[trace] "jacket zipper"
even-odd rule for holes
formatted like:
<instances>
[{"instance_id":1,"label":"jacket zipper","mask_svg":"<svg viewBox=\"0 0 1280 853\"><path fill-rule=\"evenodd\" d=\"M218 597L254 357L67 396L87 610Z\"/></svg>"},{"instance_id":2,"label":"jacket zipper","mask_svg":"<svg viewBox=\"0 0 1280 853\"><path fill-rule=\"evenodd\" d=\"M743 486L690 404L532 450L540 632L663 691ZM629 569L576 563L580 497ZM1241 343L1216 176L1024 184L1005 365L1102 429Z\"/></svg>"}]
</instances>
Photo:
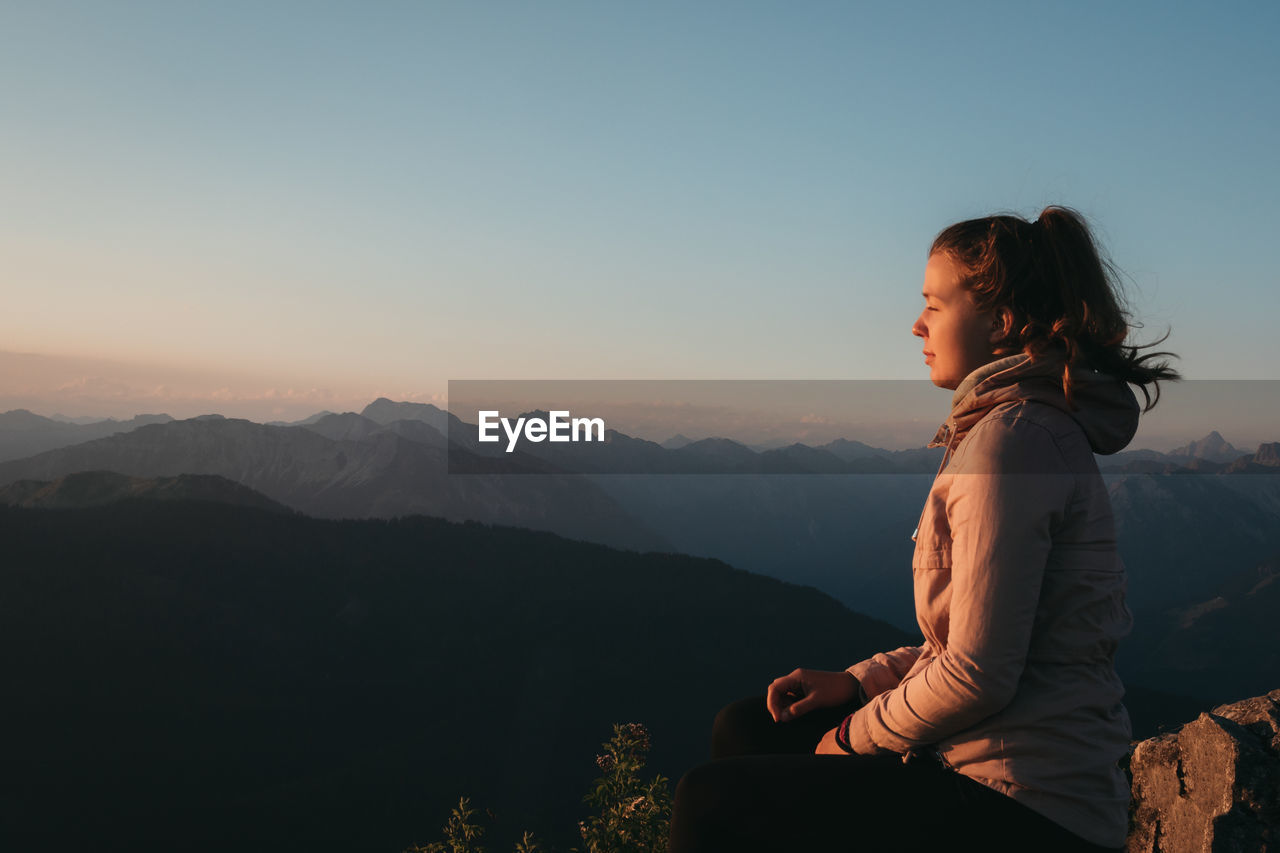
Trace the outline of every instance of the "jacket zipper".
<instances>
[{"instance_id":1,"label":"jacket zipper","mask_svg":"<svg viewBox=\"0 0 1280 853\"><path fill-rule=\"evenodd\" d=\"M948 462L952 449L952 444L955 434L952 423L949 421L943 425L942 430L945 437L945 450L934 479L935 483ZM915 529L911 535L911 541L916 542L920 524L922 522L924 513L927 508L927 497L926 503L922 510L917 522ZM936 441L927 446L940 446Z\"/></svg>"}]
</instances>

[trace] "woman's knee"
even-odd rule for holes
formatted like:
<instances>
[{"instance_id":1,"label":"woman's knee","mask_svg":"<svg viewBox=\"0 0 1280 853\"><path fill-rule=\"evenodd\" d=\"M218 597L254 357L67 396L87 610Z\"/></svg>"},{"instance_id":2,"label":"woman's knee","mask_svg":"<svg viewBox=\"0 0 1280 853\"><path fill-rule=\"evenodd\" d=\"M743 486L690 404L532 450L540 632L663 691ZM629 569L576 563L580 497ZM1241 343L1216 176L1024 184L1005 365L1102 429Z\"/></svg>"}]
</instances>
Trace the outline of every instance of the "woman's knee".
<instances>
[{"instance_id":1,"label":"woman's knee","mask_svg":"<svg viewBox=\"0 0 1280 853\"><path fill-rule=\"evenodd\" d=\"M754 728L758 726L762 718L768 715L764 696L758 696L738 700L727 705L718 712L713 723L713 731L732 731L748 728Z\"/></svg>"},{"instance_id":2,"label":"woman's knee","mask_svg":"<svg viewBox=\"0 0 1280 853\"><path fill-rule=\"evenodd\" d=\"M718 758L757 753L765 750L765 746L769 739L768 727L772 720L768 713L763 695L736 701L722 708L713 721L711 758Z\"/></svg>"}]
</instances>

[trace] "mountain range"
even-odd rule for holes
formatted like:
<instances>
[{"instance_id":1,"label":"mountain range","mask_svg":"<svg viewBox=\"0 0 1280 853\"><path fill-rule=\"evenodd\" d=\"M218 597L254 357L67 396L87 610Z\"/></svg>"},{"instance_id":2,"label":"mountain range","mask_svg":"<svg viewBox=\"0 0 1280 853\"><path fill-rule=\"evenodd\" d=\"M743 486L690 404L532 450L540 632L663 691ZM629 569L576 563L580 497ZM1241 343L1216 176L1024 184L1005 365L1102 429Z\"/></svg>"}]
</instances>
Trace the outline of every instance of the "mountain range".
<instances>
[{"instance_id":1,"label":"mountain range","mask_svg":"<svg viewBox=\"0 0 1280 853\"><path fill-rule=\"evenodd\" d=\"M527 444L509 455L474 441L475 429L435 406L379 399L360 413L321 414L300 425L272 426L214 416L157 423L0 465L0 501L27 506L85 505L85 496L138 489L131 479L188 480L155 488L194 497L192 475L225 478L292 510L324 518L390 518L415 514L549 530L570 537L629 549L671 551L721 559L743 569L817 587L856 610L914 631L909 540L936 465L936 451L888 452L846 439L813 449L802 445L760 452L724 438L682 442L673 450L611 431L603 449L625 467L638 459L669 459L661 467L721 473L648 475L557 473L560 460L549 444ZM1280 473L1280 443L1265 444L1243 457L1215 432L1168 455L1143 450L1102 459L1129 578L1129 599L1143 636L1175 635L1168 616L1216 599L1223 578L1251 571L1280 552L1280 477L1240 475ZM910 472L838 476L723 472L789 468L769 461L788 457L813 470L833 459ZM1161 686L1135 643L1128 674L1138 683ZM110 482L74 479L52 486L60 477L103 470L122 476ZM453 463L464 458L477 474L451 474Z\"/></svg>"},{"instance_id":2,"label":"mountain range","mask_svg":"<svg viewBox=\"0 0 1280 853\"><path fill-rule=\"evenodd\" d=\"M174 419L165 414L138 415L127 421L108 419L83 423L40 416L23 408L0 413L0 461L21 458L46 451L88 441L110 435L127 432L148 424L166 423Z\"/></svg>"},{"instance_id":3,"label":"mountain range","mask_svg":"<svg viewBox=\"0 0 1280 853\"><path fill-rule=\"evenodd\" d=\"M760 449L726 438L691 439L681 433L660 444L609 430L603 443L523 442L514 473L547 472L529 461L536 458L551 464L557 473L664 474L702 473L831 474L934 473L942 450L922 448L891 451L843 438L815 447L796 442ZM300 421L263 424L268 428L305 427L335 439L364 437L378 428L406 422L430 427L410 435L411 439L458 452L456 474L476 456L511 459L503 442L488 444L477 441L477 427L433 405L378 399L359 413L336 414L325 410ZM1280 473L1280 442L1264 443L1253 453L1235 448L1216 431L1167 453L1142 448L1097 458L1104 473ZM46 418L21 409L0 413L0 462L134 430L143 425L173 422L169 415L140 415L128 421L107 420L82 424ZM518 417L547 419L549 412L534 409ZM223 419L218 414L191 420Z\"/></svg>"},{"instance_id":4,"label":"mountain range","mask_svg":"<svg viewBox=\"0 0 1280 853\"><path fill-rule=\"evenodd\" d=\"M821 588L855 609L913 628L909 538L936 466L938 450L886 451L844 439L816 448L799 445L760 452L728 439L701 439L671 449L610 430L590 476L557 473L568 464L561 445L526 443L514 454L476 441L475 427L432 405L380 399L359 413L319 414L300 425L274 426L212 416L157 424L0 464L0 485L20 480L49 481L80 471L105 470L137 477L174 477L186 473L224 476L306 515L337 518L386 518L414 514L524 526L618 547L665 550L719 558L746 569ZM1130 572L1130 602L1143 617L1210 595L1220 575L1205 571L1206 564L1243 572L1280 551L1280 477L1239 475L1280 473L1280 444L1262 444L1256 453L1241 456L1216 432L1171 454L1142 451L1102 458L1117 519L1122 553ZM879 473L836 476L757 472L830 471L844 464ZM674 472L660 476L608 473L638 467ZM484 473L457 475L458 467Z\"/></svg>"},{"instance_id":5,"label":"mountain range","mask_svg":"<svg viewBox=\"0 0 1280 853\"><path fill-rule=\"evenodd\" d=\"M438 420L438 408L427 406L406 411L415 417L380 423L360 414L327 415L305 426L272 426L213 416L145 425L132 430L0 464L0 486L20 480L51 481L78 471L109 471L145 478L198 474L218 475L250 487L275 501L312 516L339 518L391 517L414 514L533 527L584 540L603 541L621 547L661 549L667 544L584 479L559 475L543 461L517 453L505 458L479 460L474 468L492 473L463 477L449 477L445 435L423 418ZM372 412L406 413L405 404L383 405L371 404ZM516 472L535 476L508 476Z\"/></svg>"}]
</instances>

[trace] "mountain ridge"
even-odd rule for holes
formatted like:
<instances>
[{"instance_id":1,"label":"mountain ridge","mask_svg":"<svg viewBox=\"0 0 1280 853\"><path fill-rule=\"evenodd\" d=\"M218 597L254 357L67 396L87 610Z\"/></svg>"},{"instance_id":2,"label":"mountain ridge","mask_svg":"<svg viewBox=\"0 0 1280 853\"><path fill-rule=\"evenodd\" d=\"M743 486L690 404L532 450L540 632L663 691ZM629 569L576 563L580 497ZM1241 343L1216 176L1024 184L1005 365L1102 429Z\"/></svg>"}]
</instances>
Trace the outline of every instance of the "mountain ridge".
<instances>
[{"instance_id":1,"label":"mountain ridge","mask_svg":"<svg viewBox=\"0 0 1280 853\"><path fill-rule=\"evenodd\" d=\"M932 473L939 454L924 447L892 451L871 446L854 439L839 438L821 445L777 441L759 448L722 436L693 441L680 433L659 444L609 429L606 444L629 450L620 464L598 453L580 468L583 473ZM1234 447L1215 429L1167 453L1141 448L1098 458L1101 471L1113 473L1271 473L1280 468L1280 442L1263 442L1253 454ZM169 415L138 415L126 422L107 419L82 425L47 418L21 408L0 414L0 463L152 424L174 421ZM477 427L432 404L396 401L381 396L356 413L322 411L300 421L262 423L272 427L319 427L326 434L333 434L334 424L355 415L387 428L398 422L415 421L430 425L445 441L471 452L499 458L506 444L484 445L476 441ZM520 449L565 471L574 470L574 462L588 460L561 446L523 442ZM218 419L222 416L212 413L187 420ZM522 415L547 417L545 410L533 410ZM820 451L838 458L843 465L811 451ZM648 451L637 456L632 451L642 446Z\"/></svg>"},{"instance_id":2,"label":"mountain ridge","mask_svg":"<svg viewBox=\"0 0 1280 853\"><path fill-rule=\"evenodd\" d=\"M439 433L426 424L399 421L399 426L373 428L358 415L334 415L309 426L275 427L240 419L204 417L151 425L23 459L0 462L0 486L20 479L50 481L79 471L104 470L145 478L198 474L218 475L242 484L294 510L322 517L387 517L417 514L537 527L565 535L627 547L660 549L667 543L587 481L559 476L544 461L521 454L479 461L477 476L450 476L450 453L467 456L466 449L445 450ZM341 433L352 427L364 437L359 441ZM506 472L534 472L536 476L498 476ZM321 434L333 426L334 436Z\"/></svg>"},{"instance_id":3,"label":"mountain ridge","mask_svg":"<svg viewBox=\"0 0 1280 853\"><path fill-rule=\"evenodd\" d=\"M288 513L292 510L243 485L216 475L182 474L172 477L140 478L109 471L84 471L70 474L53 481L21 480L0 487L0 504L19 507L48 509L93 507L125 500L163 500L208 501Z\"/></svg>"}]
</instances>

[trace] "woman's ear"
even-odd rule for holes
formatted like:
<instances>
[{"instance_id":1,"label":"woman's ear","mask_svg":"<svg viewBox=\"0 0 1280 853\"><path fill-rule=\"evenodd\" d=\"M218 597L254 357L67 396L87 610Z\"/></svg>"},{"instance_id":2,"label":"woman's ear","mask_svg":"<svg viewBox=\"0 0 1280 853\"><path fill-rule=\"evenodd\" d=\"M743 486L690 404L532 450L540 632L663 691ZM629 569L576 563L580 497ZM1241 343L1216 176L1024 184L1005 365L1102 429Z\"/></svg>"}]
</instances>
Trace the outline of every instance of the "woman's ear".
<instances>
[{"instance_id":1,"label":"woman's ear","mask_svg":"<svg viewBox=\"0 0 1280 853\"><path fill-rule=\"evenodd\" d=\"M993 312L992 326L989 339L992 345L1003 341L1012 333L1014 326L1014 315L1010 307L1004 306L997 309Z\"/></svg>"}]
</instances>

